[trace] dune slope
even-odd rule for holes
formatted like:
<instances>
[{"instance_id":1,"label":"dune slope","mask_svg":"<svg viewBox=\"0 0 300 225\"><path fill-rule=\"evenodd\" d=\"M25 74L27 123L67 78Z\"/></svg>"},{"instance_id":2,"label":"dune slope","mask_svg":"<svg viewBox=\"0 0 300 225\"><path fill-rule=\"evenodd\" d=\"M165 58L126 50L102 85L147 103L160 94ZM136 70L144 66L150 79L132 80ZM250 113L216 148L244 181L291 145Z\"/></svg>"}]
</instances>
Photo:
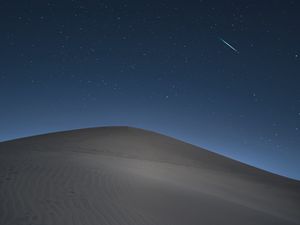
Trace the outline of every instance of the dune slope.
<instances>
[{"instance_id":1,"label":"dune slope","mask_svg":"<svg viewBox=\"0 0 300 225\"><path fill-rule=\"evenodd\" d=\"M300 224L300 182L263 171L200 148L163 135L139 129L126 127L104 127L62 132L26 138L0 143L0 225L7 225L78 225L184 225L209 225L228 224L285 225Z\"/></svg>"}]
</instances>

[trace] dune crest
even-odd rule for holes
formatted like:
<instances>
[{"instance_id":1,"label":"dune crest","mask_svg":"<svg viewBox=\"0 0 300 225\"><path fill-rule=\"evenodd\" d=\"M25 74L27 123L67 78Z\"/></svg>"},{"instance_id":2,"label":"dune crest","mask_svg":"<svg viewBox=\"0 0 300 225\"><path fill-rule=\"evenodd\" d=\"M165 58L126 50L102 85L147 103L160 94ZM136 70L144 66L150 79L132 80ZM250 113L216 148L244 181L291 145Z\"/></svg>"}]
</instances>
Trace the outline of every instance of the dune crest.
<instances>
[{"instance_id":1,"label":"dune crest","mask_svg":"<svg viewBox=\"0 0 300 225\"><path fill-rule=\"evenodd\" d=\"M47 134L0 143L0 225L32 224L54 225L128 225L197 225L201 224L286 225L300 224L300 182L267 172L186 143L157 133L129 127L102 127Z\"/></svg>"}]
</instances>

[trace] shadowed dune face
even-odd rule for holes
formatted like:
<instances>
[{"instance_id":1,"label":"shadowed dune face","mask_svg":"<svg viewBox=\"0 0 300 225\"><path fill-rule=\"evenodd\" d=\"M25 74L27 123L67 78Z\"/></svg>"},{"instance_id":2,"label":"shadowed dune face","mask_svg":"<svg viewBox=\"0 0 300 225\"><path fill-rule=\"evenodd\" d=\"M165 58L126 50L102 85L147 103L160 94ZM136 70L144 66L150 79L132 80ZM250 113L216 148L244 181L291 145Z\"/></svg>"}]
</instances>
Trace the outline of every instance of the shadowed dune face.
<instances>
[{"instance_id":1,"label":"shadowed dune face","mask_svg":"<svg viewBox=\"0 0 300 225\"><path fill-rule=\"evenodd\" d=\"M256 224L267 225L300 224L300 182L269 173L174 139L156 133L128 127L105 127L63 132L21 139L0 143L0 225L37 224L55 224L60 225L77 224L140 225L225 224Z\"/></svg>"}]
</instances>

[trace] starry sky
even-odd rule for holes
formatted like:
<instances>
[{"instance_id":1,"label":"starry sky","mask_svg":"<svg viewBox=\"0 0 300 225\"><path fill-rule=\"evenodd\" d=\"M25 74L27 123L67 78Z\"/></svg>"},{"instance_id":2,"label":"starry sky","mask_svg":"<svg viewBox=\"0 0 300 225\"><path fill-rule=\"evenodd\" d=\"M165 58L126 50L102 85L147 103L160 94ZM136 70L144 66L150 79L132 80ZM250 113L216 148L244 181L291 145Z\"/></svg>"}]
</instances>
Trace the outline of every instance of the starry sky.
<instances>
[{"instance_id":1,"label":"starry sky","mask_svg":"<svg viewBox=\"0 0 300 225\"><path fill-rule=\"evenodd\" d=\"M118 125L127 125L157 131L284 176L300 179L300 13L300 2L295 0L243 0L238 1L204 0L193 1L161 0L102 1L90 0L22 1L0 1L0 50L0 141L42 133L88 127Z\"/></svg>"}]
</instances>

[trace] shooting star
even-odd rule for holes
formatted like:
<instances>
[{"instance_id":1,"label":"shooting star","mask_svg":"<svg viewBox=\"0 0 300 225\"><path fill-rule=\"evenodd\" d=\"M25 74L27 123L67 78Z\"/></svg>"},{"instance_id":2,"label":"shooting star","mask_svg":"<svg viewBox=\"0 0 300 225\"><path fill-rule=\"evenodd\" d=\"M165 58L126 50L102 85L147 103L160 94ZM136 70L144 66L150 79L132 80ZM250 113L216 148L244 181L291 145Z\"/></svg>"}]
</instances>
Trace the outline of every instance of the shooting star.
<instances>
[{"instance_id":1,"label":"shooting star","mask_svg":"<svg viewBox=\"0 0 300 225\"><path fill-rule=\"evenodd\" d=\"M227 42L223 39L221 38L218 39L221 41L230 48L237 53L239 53L239 51Z\"/></svg>"}]
</instances>

